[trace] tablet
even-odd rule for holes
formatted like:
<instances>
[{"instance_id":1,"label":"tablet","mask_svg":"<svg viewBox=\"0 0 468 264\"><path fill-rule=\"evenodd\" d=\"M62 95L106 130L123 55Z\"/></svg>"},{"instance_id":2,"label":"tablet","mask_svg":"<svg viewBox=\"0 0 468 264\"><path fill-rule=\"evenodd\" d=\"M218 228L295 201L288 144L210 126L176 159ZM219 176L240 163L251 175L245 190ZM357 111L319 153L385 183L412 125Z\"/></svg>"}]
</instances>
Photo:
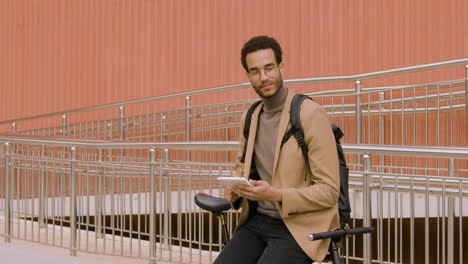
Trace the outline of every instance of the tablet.
<instances>
[{"instance_id":1,"label":"tablet","mask_svg":"<svg viewBox=\"0 0 468 264\"><path fill-rule=\"evenodd\" d=\"M251 186L253 186L248 180L242 177L217 177L218 180L224 185L228 187L231 187L232 185L237 183L246 185Z\"/></svg>"}]
</instances>

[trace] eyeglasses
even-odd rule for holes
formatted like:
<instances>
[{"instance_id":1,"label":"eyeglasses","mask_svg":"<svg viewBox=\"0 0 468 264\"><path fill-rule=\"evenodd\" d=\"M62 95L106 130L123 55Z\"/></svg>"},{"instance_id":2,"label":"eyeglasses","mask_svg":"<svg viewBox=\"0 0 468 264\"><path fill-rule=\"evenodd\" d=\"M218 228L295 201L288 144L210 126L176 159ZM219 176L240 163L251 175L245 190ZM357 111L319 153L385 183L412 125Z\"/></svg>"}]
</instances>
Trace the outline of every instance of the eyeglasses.
<instances>
[{"instance_id":1,"label":"eyeglasses","mask_svg":"<svg viewBox=\"0 0 468 264\"><path fill-rule=\"evenodd\" d=\"M261 78L261 73L262 69L254 69L248 72L248 74L249 78L253 81L259 81ZM276 64L270 64L266 66L263 69L264 74L269 77L273 77L275 73L276 68L277 68Z\"/></svg>"}]
</instances>

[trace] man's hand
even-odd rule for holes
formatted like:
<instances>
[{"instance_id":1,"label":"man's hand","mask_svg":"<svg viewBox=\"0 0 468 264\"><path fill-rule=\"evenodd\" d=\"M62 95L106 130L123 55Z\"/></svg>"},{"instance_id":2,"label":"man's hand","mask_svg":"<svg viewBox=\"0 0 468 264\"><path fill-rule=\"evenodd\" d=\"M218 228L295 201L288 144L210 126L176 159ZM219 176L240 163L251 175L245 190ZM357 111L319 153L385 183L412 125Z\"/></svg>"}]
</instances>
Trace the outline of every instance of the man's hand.
<instances>
[{"instance_id":1,"label":"man's hand","mask_svg":"<svg viewBox=\"0 0 468 264\"><path fill-rule=\"evenodd\" d=\"M231 188L229 187L223 186L223 194L224 198L231 202L232 203L236 201L240 196L237 193L233 192Z\"/></svg>"},{"instance_id":2,"label":"man's hand","mask_svg":"<svg viewBox=\"0 0 468 264\"><path fill-rule=\"evenodd\" d=\"M255 201L271 201L282 202L282 194L281 189L274 187L270 186L266 181L260 181L250 180L248 181L254 185L254 187L241 184L236 184L232 186L232 190L238 193L239 195Z\"/></svg>"}]
</instances>

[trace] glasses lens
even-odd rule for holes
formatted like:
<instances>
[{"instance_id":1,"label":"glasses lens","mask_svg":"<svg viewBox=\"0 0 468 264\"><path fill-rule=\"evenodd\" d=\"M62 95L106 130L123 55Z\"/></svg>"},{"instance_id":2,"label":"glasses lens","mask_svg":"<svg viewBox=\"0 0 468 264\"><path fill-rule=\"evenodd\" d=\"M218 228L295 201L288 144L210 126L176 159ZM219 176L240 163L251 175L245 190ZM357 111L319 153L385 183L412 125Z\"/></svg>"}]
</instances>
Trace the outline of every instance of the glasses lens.
<instances>
[{"instance_id":1,"label":"glasses lens","mask_svg":"<svg viewBox=\"0 0 468 264\"><path fill-rule=\"evenodd\" d=\"M261 72L263 69L264 74L268 77L273 77L276 67L276 65L269 65L262 69L257 69L256 69L249 72L249 76L253 81L257 81L261 79Z\"/></svg>"}]
</instances>

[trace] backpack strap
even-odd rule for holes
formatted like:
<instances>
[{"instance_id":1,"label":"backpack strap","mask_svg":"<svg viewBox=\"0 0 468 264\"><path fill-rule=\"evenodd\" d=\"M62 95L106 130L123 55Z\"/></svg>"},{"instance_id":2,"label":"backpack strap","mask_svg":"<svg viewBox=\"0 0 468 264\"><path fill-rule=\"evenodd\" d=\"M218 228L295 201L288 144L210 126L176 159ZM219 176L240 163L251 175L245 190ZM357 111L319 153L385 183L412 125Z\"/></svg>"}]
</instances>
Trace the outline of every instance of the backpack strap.
<instances>
[{"instance_id":1,"label":"backpack strap","mask_svg":"<svg viewBox=\"0 0 468 264\"><path fill-rule=\"evenodd\" d=\"M336 143L337 150L339 162L340 182L340 193L338 203L339 212L340 220L340 224L343 226L347 226L351 222L351 218L350 214L351 212L351 208L349 198L349 184L348 186L349 179L349 171L341 144L340 145L340 140L344 135L340 128L336 125L332 123L332 127Z\"/></svg>"},{"instance_id":2,"label":"backpack strap","mask_svg":"<svg viewBox=\"0 0 468 264\"><path fill-rule=\"evenodd\" d=\"M292 135L296 138L297 142L300 147L303 154L305 163L308 170L310 170L310 166L308 156L308 148L304 140L304 133L300 118L300 112L301 106L303 101L307 99L312 99L305 95L300 94L296 94L293 98L290 109L290 120L291 128L287 131L283 137L281 145L283 145Z\"/></svg>"},{"instance_id":3,"label":"backpack strap","mask_svg":"<svg viewBox=\"0 0 468 264\"><path fill-rule=\"evenodd\" d=\"M332 128L336 143L337 147L338 155L340 163L340 165L347 166L345 157L341 145L340 140L343 136L344 134L340 128L340 127L333 123L332 124Z\"/></svg>"},{"instance_id":4,"label":"backpack strap","mask_svg":"<svg viewBox=\"0 0 468 264\"><path fill-rule=\"evenodd\" d=\"M245 120L243 131L244 139L245 137L245 142L243 150L242 158L241 158L240 162L243 163L245 162L246 151L248 142L249 134L250 130L251 120L253 112L256 108L261 102L261 100L253 103L248 110L246 115Z\"/></svg>"}]
</instances>

